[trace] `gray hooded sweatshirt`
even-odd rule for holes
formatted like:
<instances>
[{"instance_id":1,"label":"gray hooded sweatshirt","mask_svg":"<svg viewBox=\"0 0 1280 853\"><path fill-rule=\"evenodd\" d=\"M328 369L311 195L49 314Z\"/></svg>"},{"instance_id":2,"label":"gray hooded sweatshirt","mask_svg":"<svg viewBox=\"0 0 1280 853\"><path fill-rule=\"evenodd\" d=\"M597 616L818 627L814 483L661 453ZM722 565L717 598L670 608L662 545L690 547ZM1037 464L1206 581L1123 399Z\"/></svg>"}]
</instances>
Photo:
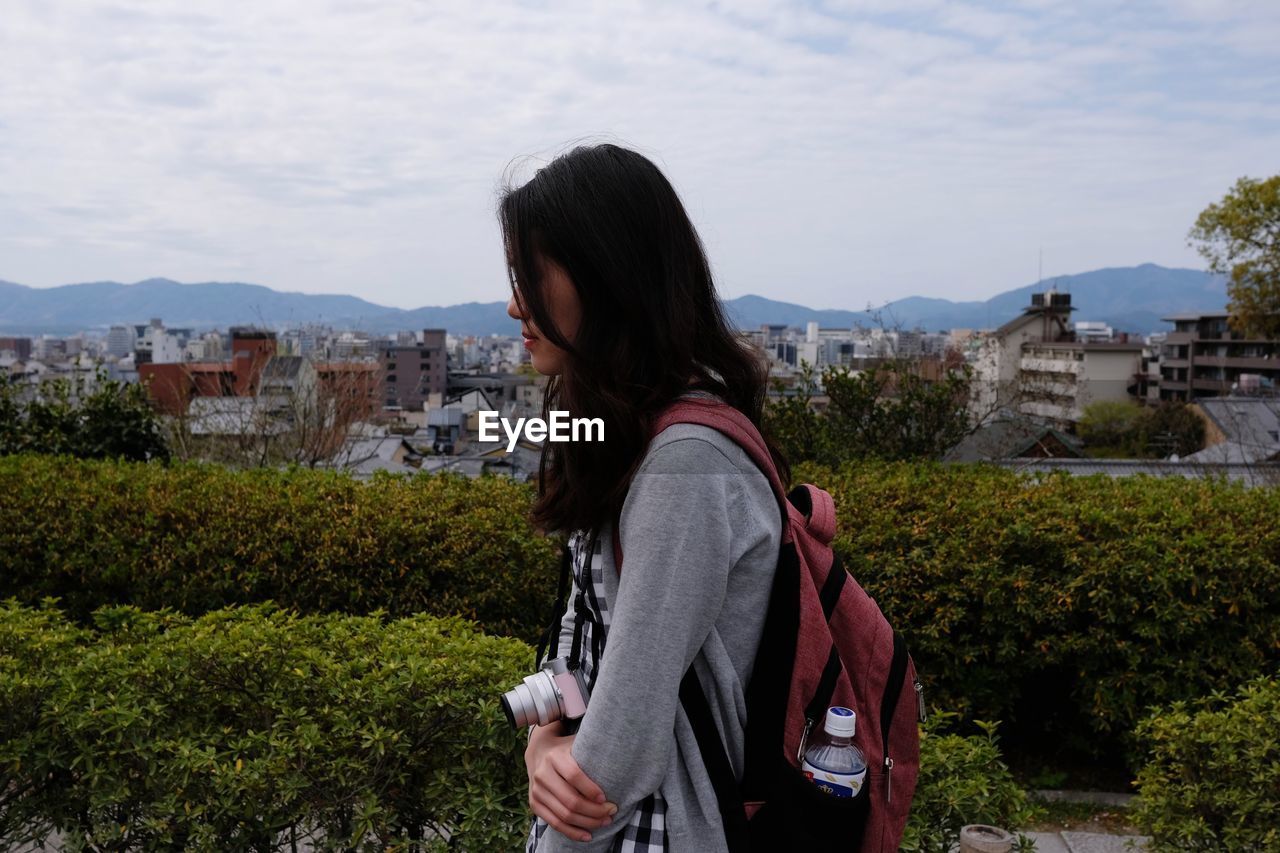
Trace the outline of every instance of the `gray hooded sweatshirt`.
<instances>
[{"instance_id":1,"label":"gray hooded sweatshirt","mask_svg":"<svg viewBox=\"0 0 1280 853\"><path fill-rule=\"evenodd\" d=\"M595 687L571 752L581 768L620 809L609 826L593 830L591 842L578 842L548 828L537 851L613 851L618 845L620 832L639 803L656 790L666 802L667 849L673 853L714 853L727 850L716 798L678 695L680 680L693 661L736 775L741 779L746 708L744 695L760 640L781 542L782 514L766 477L735 442L708 426L676 423L651 443L630 487L620 519L624 570L620 578L613 557L612 526L602 531L600 553L604 591L611 617ZM562 626L562 655L572 634L572 602Z\"/></svg>"}]
</instances>

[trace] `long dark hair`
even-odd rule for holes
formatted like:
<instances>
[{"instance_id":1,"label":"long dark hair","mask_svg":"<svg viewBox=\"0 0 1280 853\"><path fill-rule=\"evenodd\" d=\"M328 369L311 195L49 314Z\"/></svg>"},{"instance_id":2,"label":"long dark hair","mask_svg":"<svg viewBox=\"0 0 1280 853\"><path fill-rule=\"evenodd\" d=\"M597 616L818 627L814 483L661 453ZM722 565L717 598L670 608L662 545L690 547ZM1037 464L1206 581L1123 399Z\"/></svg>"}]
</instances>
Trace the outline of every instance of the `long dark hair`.
<instances>
[{"instance_id":1,"label":"long dark hair","mask_svg":"<svg viewBox=\"0 0 1280 853\"><path fill-rule=\"evenodd\" d=\"M610 144L574 148L543 167L525 185L503 191L498 210L512 287L518 304L532 316L540 334L566 352L566 368L547 382L542 415L564 409L573 417L601 418L606 426L604 442L545 442L540 463L538 495L530 518L543 531L597 530L617 516L647 444L654 418L664 407L693 386L717 394L764 432L762 414L767 388L767 367L729 325L719 303L704 248L674 188L652 162L636 152ZM582 318L573 344L564 337L549 316L540 272L544 258L563 268L581 300ZM790 483L790 468L774 442L764 435L784 484Z\"/></svg>"}]
</instances>

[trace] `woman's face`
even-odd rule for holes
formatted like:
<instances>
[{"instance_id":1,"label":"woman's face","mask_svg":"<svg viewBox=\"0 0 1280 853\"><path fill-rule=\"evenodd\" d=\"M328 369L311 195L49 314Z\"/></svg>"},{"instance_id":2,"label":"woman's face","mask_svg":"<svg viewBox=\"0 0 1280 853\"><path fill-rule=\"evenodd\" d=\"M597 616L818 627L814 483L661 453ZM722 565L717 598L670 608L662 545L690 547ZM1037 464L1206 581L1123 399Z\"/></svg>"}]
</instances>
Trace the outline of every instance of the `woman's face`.
<instances>
[{"instance_id":1,"label":"woman's face","mask_svg":"<svg viewBox=\"0 0 1280 853\"><path fill-rule=\"evenodd\" d=\"M544 260L540 263L542 267L542 291L551 319L562 336L571 342L575 342L582 312L580 300L572 282L562 268L552 262ZM548 376L561 374L568 365L569 354L543 337L535 324L532 315L526 312L514 292L507 306L507 315L521 322L521 331L524 338L524 345L530 352L533 368L542 374Z\"/></svg>"}]
</instances>

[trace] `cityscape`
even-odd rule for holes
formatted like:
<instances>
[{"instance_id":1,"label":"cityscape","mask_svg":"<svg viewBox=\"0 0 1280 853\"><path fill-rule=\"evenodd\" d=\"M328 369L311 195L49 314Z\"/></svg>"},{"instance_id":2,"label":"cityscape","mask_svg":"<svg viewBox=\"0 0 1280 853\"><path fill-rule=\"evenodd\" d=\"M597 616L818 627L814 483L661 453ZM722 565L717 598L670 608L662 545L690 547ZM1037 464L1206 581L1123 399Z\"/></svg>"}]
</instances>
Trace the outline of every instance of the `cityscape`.
<instances>
[{"instance_id":1,"label":"cityscape","mask_svg":"<svg viewBox=\"0 0 1280 853\"><path fill-rule=\"evenodd\" d=\"M904 365L928 382L967 369L970 377L970 433L948 458L1085 471L1202 471L1207 464L1244 478L1279 459L1280 341L1231 332L1226 311L1174 313L1163 318L1173 330L1146 334L1113 328L1104 321L1075 318L1090 306L1073 304L1072 295L1048 286L995 328L933 331L887 327L766 324L739 333L768 367L774 399L794 394L803 368L856 375L886 365ZM167 326L158 316L144 323L112 325L103 333L0 337L0 368L23 397L36 400L60 379L88 394L96 377L144 385L157 412L184 433L191 456L218 458L218 444L240 446L251 436L281 435L300 428L300 401L329 412L322 438L297 451L311 465L333 466L357 473L453 470L475 476L486 471L529 480L536 473L539 444L522 437L514 449L481 438L478 419L486 411L513 420L541 415L545 380L533 370L519 336L454 334L443 328L380 334L316 325L270 329L247 325L201 331ZM1139 468L1094 458L1078 436L1078 426L1093 403L1190 404L1208 426L1206 447L1183 457L1171 451ZM819 379L809 404L819 413L826 403Z\"/></svg>"}]
</instances>

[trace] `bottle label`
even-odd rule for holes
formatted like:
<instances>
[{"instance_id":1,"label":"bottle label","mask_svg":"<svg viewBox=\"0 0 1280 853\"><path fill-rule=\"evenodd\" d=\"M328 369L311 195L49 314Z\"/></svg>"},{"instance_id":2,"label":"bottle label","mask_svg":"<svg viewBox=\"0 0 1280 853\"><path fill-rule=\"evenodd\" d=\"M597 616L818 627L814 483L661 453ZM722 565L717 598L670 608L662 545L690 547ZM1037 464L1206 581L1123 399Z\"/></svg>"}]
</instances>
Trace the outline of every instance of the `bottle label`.
<instances>
[{"instance_id":1,"label":"bottle label","mask_svg":"<svg viewBox=\"0 0 1280 853\"><path fill-rule=\"evenodd\" d=\"M843 798L851 798L855 796L863 785L866 775L865 768L857 773L849 774L834 773L817 768L804 759L801 765L802 772L821 790L830 795Z\"/></svg>"}]
</instances>

